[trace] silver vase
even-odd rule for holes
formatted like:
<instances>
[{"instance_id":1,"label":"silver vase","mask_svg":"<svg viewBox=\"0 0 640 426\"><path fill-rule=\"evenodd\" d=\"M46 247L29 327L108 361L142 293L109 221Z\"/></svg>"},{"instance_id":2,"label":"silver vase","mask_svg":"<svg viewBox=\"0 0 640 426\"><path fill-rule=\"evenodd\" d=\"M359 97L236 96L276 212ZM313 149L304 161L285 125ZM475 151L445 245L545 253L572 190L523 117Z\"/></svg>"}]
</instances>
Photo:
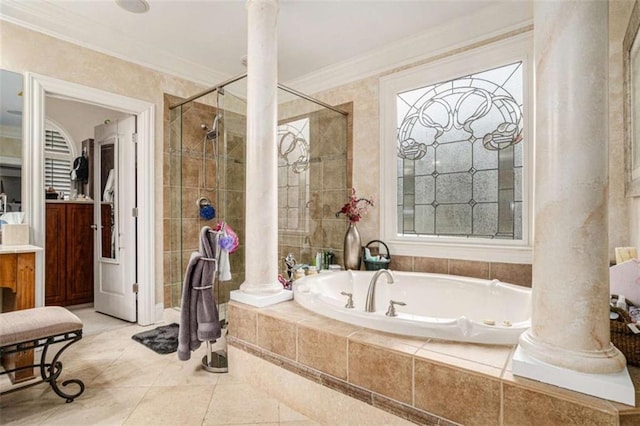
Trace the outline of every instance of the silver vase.
<instances>
[{"instance_id":1,"label":"silver vase","mask_svg":"<svg viewBox=\"0 0 640 426\"><path fill-rule=\"evenodd\" d=\"M355 223L350 222L349 227L345 235L343 250L344 264L345 270L359 270L361 262L361 238Z\"/></svg>"}]
</instances>

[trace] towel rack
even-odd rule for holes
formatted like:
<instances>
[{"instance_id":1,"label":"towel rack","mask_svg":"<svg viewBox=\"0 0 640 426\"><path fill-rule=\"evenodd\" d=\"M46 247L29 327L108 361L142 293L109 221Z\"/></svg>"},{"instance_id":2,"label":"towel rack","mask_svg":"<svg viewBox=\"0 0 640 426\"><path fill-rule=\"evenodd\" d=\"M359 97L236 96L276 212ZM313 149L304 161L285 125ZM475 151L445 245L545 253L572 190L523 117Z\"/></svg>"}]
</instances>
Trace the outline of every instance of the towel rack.
<instances>
[{"instance_id":1,"label":"towel rack","mask_svg":"<svg viewBox=\"0 0 640 426\"><path fill-rule=\"evenodd\" d=\"M226 351L221 351L213 352L212 347L212 342L208 340L206 342L206 355L202 360L202 367L207 371L215 373L228 373L228 363ZM218 237L223 233L227 223L222 222L221 230L216 231L211 229L206 232L208 232L216 235L216 243ZM217 262L217 258L208 258L202 257L201 260ZM218 243L216 246L216 256L218 256L220 248ZM214 285L212 283L211 287L213 292ZM216 275L217 273L217 266L216 268ZM214 281L215 279L215 273L214 275Z\"/></svg>"}]
</instances>

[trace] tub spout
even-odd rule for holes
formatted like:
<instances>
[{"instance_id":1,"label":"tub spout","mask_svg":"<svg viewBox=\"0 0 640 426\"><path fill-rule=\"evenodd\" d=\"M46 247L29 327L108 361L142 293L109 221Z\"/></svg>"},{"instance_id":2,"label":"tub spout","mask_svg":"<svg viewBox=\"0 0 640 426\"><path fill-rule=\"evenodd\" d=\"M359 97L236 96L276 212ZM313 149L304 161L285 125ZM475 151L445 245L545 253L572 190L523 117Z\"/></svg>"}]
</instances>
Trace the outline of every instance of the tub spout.
<instances>
[{"instance_id":1,"label":"tub spout","mask_svg":"<svg viewBox=\"0 0 640 426\"><path fill-rule=\"evenodd\" d=\"M385 269L379 269L375 274L371 280L369 286L366 298L365 312L375 312L375 289L377 281L381 275L387 275L387 281L389 284L394 283L394 278L392 274L389 270Z\"/></svg>"}]
</instances>

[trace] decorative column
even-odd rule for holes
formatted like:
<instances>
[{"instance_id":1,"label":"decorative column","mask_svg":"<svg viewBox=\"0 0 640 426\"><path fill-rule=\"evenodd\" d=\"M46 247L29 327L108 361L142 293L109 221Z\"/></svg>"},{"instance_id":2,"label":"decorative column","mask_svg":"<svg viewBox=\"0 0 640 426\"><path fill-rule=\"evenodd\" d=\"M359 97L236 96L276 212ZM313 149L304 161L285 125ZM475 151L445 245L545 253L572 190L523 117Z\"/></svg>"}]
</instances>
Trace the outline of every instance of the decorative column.
<instances>
[{"instance_id":1,"label":"decorative column","mask_svg":"<svg viewBox=\"0 0 640 426\"><path fill-rule=\"evenodd\" d=\"M284 290L278 279L278 268L277 167L277 147L276 143L277 121L277 28L278 0L247 0L248 20L247 91L247 140L246 169L245 282L240 286L240 290L232 292L231 299L257 306L264 306L292 298L292 292Z\"/></svg>"},{"instance_id":2,"label":"decorative column","mask_svg":"<svg viewBox=\"0 0 640 426\"><path fill-rule=\"evenodd\" d=\"M514 357L513 370L516 374L601 397L633 404L636 399L625 366L625 357L610 343L609 322L609 271L607 215L608 171L608 2L593 1L575 2L534 2L534 54L536 65L536 122L535 227L533 261L533 308L531 328L520 337L520 344ZM631 394L621 390L627 382L631 387ZM610 379L617 384L609 386Z\"/></svg>"}]
</instances>

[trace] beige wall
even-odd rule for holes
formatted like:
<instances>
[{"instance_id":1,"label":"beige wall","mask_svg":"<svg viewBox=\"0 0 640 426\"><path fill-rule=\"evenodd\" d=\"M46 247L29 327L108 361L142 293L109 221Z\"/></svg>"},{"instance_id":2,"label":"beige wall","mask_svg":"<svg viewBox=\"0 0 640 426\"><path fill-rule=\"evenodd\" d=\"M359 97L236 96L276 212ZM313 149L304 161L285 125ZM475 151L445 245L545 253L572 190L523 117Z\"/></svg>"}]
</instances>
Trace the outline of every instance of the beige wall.
<instances>
[{"instance_id":1,"label":"beige wall","mask_svg":"<svg viewBox=\"0 0 640 426\"><path fill-rule=\"evenodd\" d=\"M186 98L204 89L202 86L177 77L161 73L142 66L113 57L2 21L0 27L0 68L19 73L29 72L36 73L148 102L155 104L155 145L154 162L156 172L154 186L157 207L163 205L162 181L163 113L163 92ZM162 208L158 207L155 213L156 226L155 233L157 243L155 248L156 268L155 298L157 304L163 301L162 286L163 269L162 254Z\"/></svg>"}]
</instances>

